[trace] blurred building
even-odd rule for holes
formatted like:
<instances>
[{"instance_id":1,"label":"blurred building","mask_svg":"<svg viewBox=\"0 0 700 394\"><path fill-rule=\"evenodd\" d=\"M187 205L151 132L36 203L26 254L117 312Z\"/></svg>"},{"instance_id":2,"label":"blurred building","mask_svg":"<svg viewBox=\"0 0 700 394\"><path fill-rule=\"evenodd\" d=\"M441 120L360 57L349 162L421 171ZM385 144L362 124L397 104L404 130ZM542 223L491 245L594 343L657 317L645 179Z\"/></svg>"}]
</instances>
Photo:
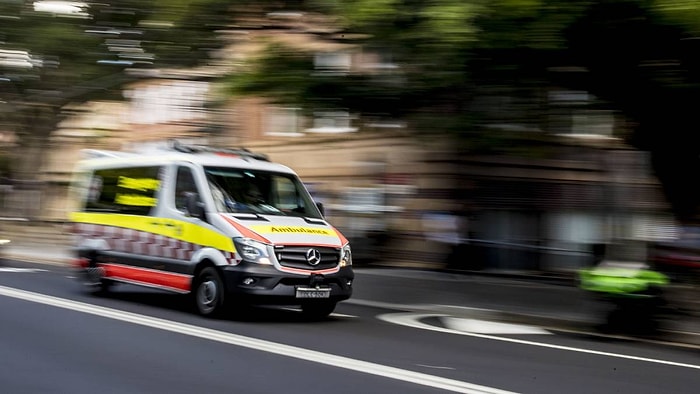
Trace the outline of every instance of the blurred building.
<instances>
[{"instance_id":1,"label":"blurred building","mask_svg":"<svg viewBox=\"0 0 700 394\"><path fill-rule=\"evenodd\" d=\"M261 97L250 97L222 102L214 87L215 76L238 68L248 56L254 56L274 37L289 46L315 50L316 73L386 73L397 67L383 53L345 45L333 39L335 29L321 21L284 13L261 19L249 18L230 32L232 45L220 54L220 61L202 70L163 71L126 88L124 102L94 102L68 109L72 114L52 136L50 154L32 193L39 200L17 198L16 185L3 190L5 212L40 220L65 221L71 208L68 188L72 170L81 149L114 149L171 138L204 138L217 145L245 147L268 154L272 160L291 166L300 174L317 200L325 204L329 220L351 239L358 263L476 270L569 272L591 263L617 240L647 241L672 237L674 225L659 186L652 174L646 153L626 147L614 134L622 123L614 113L597 109L590 94L547 87L537 111L545 108L546 130L532 120L533 101L502 90L482 91L474 106L487 115L485 128L495 135L519 135L502 151L485 154L459 149L455 136L421 136L400 120L362 116L341 108L317 111L275 104ZM546 143L539 143L542 135L547 135ZM642 251L632 258L644 258Z\"/></svg>"}]
</instances>

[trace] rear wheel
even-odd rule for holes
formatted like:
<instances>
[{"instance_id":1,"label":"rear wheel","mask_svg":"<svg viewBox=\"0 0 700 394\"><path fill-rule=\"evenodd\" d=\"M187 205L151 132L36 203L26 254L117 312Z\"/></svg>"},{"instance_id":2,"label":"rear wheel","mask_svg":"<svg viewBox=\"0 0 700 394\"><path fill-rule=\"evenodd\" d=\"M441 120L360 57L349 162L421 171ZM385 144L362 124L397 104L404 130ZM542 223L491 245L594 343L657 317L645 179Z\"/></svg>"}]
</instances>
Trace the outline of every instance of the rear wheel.
<instances>
[{"instance_id":1,"label":"rear wheel","mask_svg":"<svg viewBox=\"0 0 700 394\"><path fill-rule=\"evenodd\" d=\"M307 303L302 305L302 312L307 319L312 320L320 320L324 319L330 315L334 310L336 306L336 302L317 302L313 303Z\"/></svg>"},{"instance_id":2,"label":"rear wheel","mask_svg":"<svg viewBox=\"0 0 700 394\"><path fill-rule=\"evenodd\" d=\"M194 291L194 300L198 313L204 316L211 316L220 315L224 308L224 285L219 274L215 268L211 267L205 267L199 274L196 279Z\"/></svg>"},{"instance_id":3,"label":"rear wheel","mask_svg":"<svg viewBox=\"0 0 700 394\"><path fill-rule=\"evenodd\" d=\"M115 284L115 282L111 280L102 278L104 279L101 279L95 290L95 293L99 295L108 295L111 289Z\"/></svg>"},{"instance_id":4,"label":"rear wheel","mask_svg":"<svg viewBox=\"0 0 700 394\"><path fill-rule=\"evenodd\" d=\"M82 288L88 294L98 296L104 296L109 295L113 282L109 280L103 279L96 282L85 282L81 284Z\"/></svg>"},{"instance_id":5,"label":"rear wheel","mask_svg":"<svg viewBox=\"0 0 700 394\"><path fill-rule=\"evenodd\" d=\"M114 281L105 278L105 273L103 268L96 265L93 258L89 263L87 267L83 270L81 275L83 288L89 293L96 295L104 295L108 293Z\"/></svg>"}]
</instances>

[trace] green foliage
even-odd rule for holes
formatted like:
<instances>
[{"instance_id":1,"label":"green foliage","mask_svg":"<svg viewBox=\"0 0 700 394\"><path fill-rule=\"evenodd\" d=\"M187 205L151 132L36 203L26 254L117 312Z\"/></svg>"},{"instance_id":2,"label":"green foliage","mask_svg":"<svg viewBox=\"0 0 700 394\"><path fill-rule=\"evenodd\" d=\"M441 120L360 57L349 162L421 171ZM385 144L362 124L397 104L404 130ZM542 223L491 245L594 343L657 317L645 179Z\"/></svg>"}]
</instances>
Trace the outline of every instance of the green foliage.
<instances>
[{"instance_id":1,"label":"green foliage","mask_svg":"<svg viewBox=\"0 0 700 394\"><path fill-rule=\"evenodd\" d=\"M128 79L124 68L170 68L187 67L207 62L211 52L222 45L216 32L228 26L230 0L184 0L166 1L144 0L115 0L91 3L77 12L69 13L57 10L38 9L32 1L0 0L0 98L0 121L5 129L11 129L19 139L18 146L45 144L61 117L61 108L68 103L79 102L95 98L121 97L120 88ZM36 157L20 157L29 160Z\"/></svg>"},{"instance_id":2,"label":"green foliage","mask_svg":"<svg viewBox=\"0 0 700 394\"><path fill-rule=\"evenodd\" d=\"M77 83L89 83L92 79L121 72L124 67L183 67L205 62L210 52L222 45L215 32L225 27L230 17L230 1L218 0L181 0L164 2L149 0L118 0L105 3L91 3L80 18L70 14L38 12L33 9L32 4L19 1L4 1L0 3L0 17L3 22L0 26L1 49L25 51L38 62L32 67L0 66L0 72L10 76L12 81L20 85L32 81L32 89L41 89L50 85L52 89L68 89ZM104 90L105 86L94 86L99 90ZM19 73L23 78L11 78Z\"/></svg>"},{"instance_id":3,"label":"green foliage","mask_svg":"<svg viewBox=\"0 0 700 394\"><path fill-rule=\"evenodd\" d=\"M400 12L401 0L355 0L353 1L341 1L338 7L340 12L349 22L350 26L365 27L369 25L376 25L386 23L387 19L391 20L392 16L396 15Z\"/></svg>"},{"instance_id":4,"label":"green foliage","mask_svg":"<svg viewBox=\"0 0 700 394\"><path fill-rule=\"evenodd\" d=\"M447 50L452 46L463 46L466 44L477 40L478 27L474 25L474 20L484 11L484 7L474 3L457 1L455 2L430 2L422 10L420 14L422 20L417 29L422 33L424 40L434 42L439 46L445 46Z\"/></svg>"},{"instance_id":5,"label":"green foliage","mask_svg":"<svg viewBox=\"0 0 700 394\"><path fill-rule=\"evenodd\" d=\"M511 1L489 2L488 10L478 22L481 30L479 47L484 48L525 48L548 49L565 49L567 45L565 34L570 25L583 15L592 2L579 0L509 0Z\"/></svg>"},{"instance_id":6,"label":"green foliage","mask_svg":"<svg viewBox=\"0 0 700 394\"><path fill-rule=\"evenodd\" d=\"M651 0L649 7L652 14L660 18L665 23L680 26L687 31L689 35L695 35L700 33L700 3L694 0Z\"/></svg>"},{"instance_id":7,"label":"green foliage","mask_svg":"<svg viewBox=\"0 0 700 394\"><path fill-rule=\"evenodd\" d=\"M297 104L304 99L304 95L309 89L314 80L308 76L313 68L313 63L310 54L298 51L294 51L280 44L270 44L260 58L250 60L245 70L241 70L226 77L224 81L229 93L236 95L261 95L280 103Z\"/></svg>"},{"instance_id":8,"label":"green foliage","mask_svg":"<svg viewBox=\"0 0 700 394\"><path fill-rule=\"evenodd\" d=\"M486 81L509 85L540 78L528 74L530 66L523 66L522 61L507 53L505 57L493 51L532 50L560 50L566 47L565 31L586 9L588 1L509 0L500 2L451 0L431 1L403 0L347 0L343 1L311 1L305 3L310 10L332 13L340 17L349 33L360 33L361 38L348 41L367 51L388 54L399 68L365 78L358 72L335 78L314 73L311 60L300 63L292 60L297 54L271 47L275 53L258 61L253 72L231 77L231 92L238 94L262 94L286 102L291 100L304 107L333 103L363 114L369 101L373 104L373 111L393 115L422 114L416 118L425 118L430 113L443 120L437 123L443 130L464 128L472 124L464 121L463 113L474 96L476 86ZM523 59L526 64L537 59L527 57ZM285 71L284 66L292 64L293 68ZM513 80L508 80L514 72L518 74ZM248 89L240 89L242 83Z\"/></svg>"}]
</instances>

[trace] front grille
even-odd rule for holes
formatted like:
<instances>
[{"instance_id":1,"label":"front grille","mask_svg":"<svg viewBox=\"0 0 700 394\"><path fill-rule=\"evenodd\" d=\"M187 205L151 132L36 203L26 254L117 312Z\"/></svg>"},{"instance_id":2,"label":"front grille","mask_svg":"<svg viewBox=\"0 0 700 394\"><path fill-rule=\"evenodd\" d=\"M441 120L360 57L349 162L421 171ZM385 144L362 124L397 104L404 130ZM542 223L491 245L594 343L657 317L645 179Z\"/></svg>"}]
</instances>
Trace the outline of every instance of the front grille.
<instances>
[{"instance_id":1,"label":"front grille","mask_svg":"<svg viewBox=\"0 0 700 394\"><path fill-rule=\"evenodd\" d=\"M336 267L339 262L341 252L339 248L304 246L284 246L282 247L277 247L275 251L277 259L281 265L285 267L309 270L322 270ZM321 259L319 264L314 266L308 263L306 256L309 249L317 249L320 253Z\"/></svg>"}]
</instances>

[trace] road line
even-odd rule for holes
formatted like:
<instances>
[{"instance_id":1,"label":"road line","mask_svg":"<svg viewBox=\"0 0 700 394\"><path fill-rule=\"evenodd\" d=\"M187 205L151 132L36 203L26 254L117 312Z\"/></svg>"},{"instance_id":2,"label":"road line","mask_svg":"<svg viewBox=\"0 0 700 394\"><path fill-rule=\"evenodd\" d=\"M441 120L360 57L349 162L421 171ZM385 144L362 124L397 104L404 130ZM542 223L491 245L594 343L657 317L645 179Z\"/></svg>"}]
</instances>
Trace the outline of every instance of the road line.
<instances>
[{"instance_id":1,"label":"road line","mask_svg":"<svg viewBox=\"0 0 700 394\"><path fill-rule=\"evenodd\" d=\"M46 272L47 270L42 269L28 268L22 268L4 267L0 267L0 272L22 273L42 272Z\"/></svg>"},{"instance_id":2,"label":"road line","mask_svg":"<svg viewBox=\"0 0 700 394\"><path fill-rule=\"evenodd\" d=\"M329 315L329 316L339 318L357 318L357 316L344 314L334 312ZM298 308L288 307L281 307L280 309L282 310L296 312L300 312L302 311Z\"/></svg>"},{"instance_id":3,"label":"road line","mask_svg":"<svg viewBox=\"0 0 700 394\"><path fill-rule=\"evenodd\" d=\"M388 366L306 349L206 328L94 305L8 287L0 286L0 295L79 312L158 329L266 352L359 372L369 374L459 393L489 394L508 394L512 392L494 388Z\"/></svg>"},{"instance_id":4,"label":"road line","mask_svg":"<svg viewBox=\"0 0 700 394\"><path fill-rule=\"evenodd\" d=\"M359 316L345 314L337 313L336 314L335 312L330 315L331 317L344 318L356 318Z\"/></svg>"},{"instance_id":5,"label":"road line","mask_svg":"<svg viewBox=\"0 0 700 394\"><path fill-rule=\"evenodd\" d=\"M377 316L378 319L394 324L401 325L414 328L461 335L512 343L575 352L639 361L700 370L700 365L689 364L657 359L620 354L566 346L542 343L532 341L482 334L460 331L429 325L418 320L434 317L449 317L449 315L441 314L392 313Z\"/></svg>"},{"instance_id":6,"label":"road line","mask_svg":"<svg viewBox=\"0 0 700 394\"><path fill-rule=\"evenodd\" d=\"M455 370L455 368L454 367L442 366L438 366L423 364L416 364L417 366L427 368L436 369L451 370Z\"/></svg>"},{"instance_id":7,"label":"road line","mask_svg":"<svg viewBox=\"0 0 700 394\"><path fill-rule=\"evenodd\" d=\"M538 327L526 325L510 323L494 322L485 320L466 318L448 317L442 319L446 327L450 329L472 333L498 335L519 335L523 334L530 335L550 335L552 334L548 331Z\"/></svg>"}]
</instances>

